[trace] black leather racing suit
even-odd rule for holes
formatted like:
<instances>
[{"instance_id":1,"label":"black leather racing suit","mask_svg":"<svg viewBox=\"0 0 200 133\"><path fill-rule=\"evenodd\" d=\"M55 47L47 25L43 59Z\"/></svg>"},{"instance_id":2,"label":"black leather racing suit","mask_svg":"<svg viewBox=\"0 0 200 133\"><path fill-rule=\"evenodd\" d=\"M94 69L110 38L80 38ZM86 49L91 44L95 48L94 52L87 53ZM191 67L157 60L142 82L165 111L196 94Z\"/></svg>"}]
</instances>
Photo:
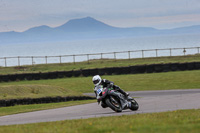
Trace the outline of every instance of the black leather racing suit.
<instances>
[{"instance_id":1,"label":"black leather racing suit","mask_svg":"<svg viewBox=\"0 0 200 133\"><path fill-rule=\"evenodd\" d=\"M105 87L113 87L113 89L118 91L124 95L126 96L128 94L118 86L113 84L115 83L114 82L104 79L103 79L100 84L101 85L103 85L103 89ZM94 88L94 92L97 98L97 93L95 89ZM101 104L101 105L104 109L106 106L102 103Z\"/></svg>"}]
</instances>

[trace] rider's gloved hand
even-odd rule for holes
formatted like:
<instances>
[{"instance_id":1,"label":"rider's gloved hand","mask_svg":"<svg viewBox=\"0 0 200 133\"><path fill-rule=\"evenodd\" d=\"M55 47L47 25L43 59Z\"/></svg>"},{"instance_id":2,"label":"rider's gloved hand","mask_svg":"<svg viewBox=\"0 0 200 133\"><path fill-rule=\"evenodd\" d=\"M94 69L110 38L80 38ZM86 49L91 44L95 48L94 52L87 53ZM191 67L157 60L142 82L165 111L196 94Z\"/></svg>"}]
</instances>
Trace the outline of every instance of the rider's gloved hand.
<instances>
[{"instance_id":1,"label":"rider's gloved hand","mask_svg":"<svg viewBox=\"0 0 200 133\"><path fill-rule=\"evenodd\" d=\"M112 83L108 85L108 88L113 88L113 85L115 84Z\"/></svg>"}]
</instances>

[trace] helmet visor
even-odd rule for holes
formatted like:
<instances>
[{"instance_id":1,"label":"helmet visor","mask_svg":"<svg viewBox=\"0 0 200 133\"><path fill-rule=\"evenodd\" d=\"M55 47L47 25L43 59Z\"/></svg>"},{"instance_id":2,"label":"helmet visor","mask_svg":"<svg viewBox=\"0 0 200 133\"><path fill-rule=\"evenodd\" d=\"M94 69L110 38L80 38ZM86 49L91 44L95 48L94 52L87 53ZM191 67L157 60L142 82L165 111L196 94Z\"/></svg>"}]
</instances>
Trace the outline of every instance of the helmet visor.
<instances>
[{"instance_id":1,"label":"helmet visor","mask_svg":"<svg viewBox=\"0 0 200 133\"><path fill-rule=\"evenodd\" d=\"M95 85L99 83L99 80L94 80L93 82Z\"/></svg>"}]
</instances>

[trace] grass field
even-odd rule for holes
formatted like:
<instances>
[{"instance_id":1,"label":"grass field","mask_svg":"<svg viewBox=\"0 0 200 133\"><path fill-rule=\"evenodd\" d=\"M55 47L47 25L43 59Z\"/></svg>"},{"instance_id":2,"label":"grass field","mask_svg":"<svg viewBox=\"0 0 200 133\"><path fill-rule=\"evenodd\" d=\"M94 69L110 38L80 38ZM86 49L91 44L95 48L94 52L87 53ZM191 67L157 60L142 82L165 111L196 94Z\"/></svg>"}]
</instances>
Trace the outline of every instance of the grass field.
<instances>
[{"instance_id":1,"label":"grass field","mask_svg":"<svg viewBox=\"0 0 200 133\"><path fill-rule=\"evenodd\" d=\"M198 62L200 61L200 54L195 54L197 55L180 56L168 57L146 58L130 59L120 59L116 60L110 59L94 60L90 60L88 65L88 61L84 62L79 62L75 64L73 63L54 64L46 64L30 66L12 67L0 67L0 75L8 74L21 73L34 73L41 72L60 71L68 71L73 70L88 69L97 68L112 67L116 67L129 66L146 64L163 63L172 63L195 62L195 61Z\"/></svg>"},{"instance_id":2,"label":"grass field","mask_svg":"<svg viewBox=\"0 0 200 133\"><path fill-rule=\"evenodd\" d=\"M181 110L169 112L156 113L142 114L129 115L119 116L107 117L95 118L75 120L70 120L54 122L19 125L5 126L0 126L0 132L5 133L94 133L92 132L99 133L199 133L200 129L200 109L194 110Z\"/></svg>"},{"instance_id":3,"label":"grass field","mask_svg":"<svg viewBox=\"0 0 200 133\"><path fill-rule=\"evenodd\" d=\"M43 80L23 81L3 83L0 83L0 99L28 98L36 98L50 96L78 96L83 95L83 93L93 92L92 77L73 77L71 78L55 79ZM191 89L200 88L200 70L195 70L193 71L184 71L161 73L157 73L126 75L116 75L104 76L101 78L105 78L115 82L115 84L119 86L126 91L133 91L156 90L181 89ZM43 65L31 66L24 68L13 67L9 68L0 68L0 74L13 73L17 73L45 71L66 70L77 69L90 68L101 67L124 66L140 64L165 63L170 62L174 62L199 61L200 56L195 57L191 56L186 57L168 58L155 58L145 59L123 60L119 60L115 61L107 60L99 61L101 60L93 60L89 65L85 62L78 64L61 64ZM67 106L91 102L95 102L95 100L90 101L80 101L60 103L45 104L31 105L24 105L9 107L4 107L0 108L0 116L24 112L28 112L38 110L62 107Z\"/></svg>"},{"instance_id":4,"label":"grass field","mask_svg":"<svg viewBox=\"0 0 200 133\"><path fill-rule=\"evenodd\" d=\"M34 97L56 96L63 96L82 95L82 93L86 93L90 92L93 93L93 88L94 86L92 82L92 77L72 77L74 78L52 79L46 80L24 81L16 82L0 83L0 99L23 98L27 97L31 97L36 98ZM192 71L182 71L162 73L139 74L131 75L117 75L105 76L101 77L112 81L126 91L136 91L153 90L157 90L180 89L191 89L200 88L200 70L194 70Z\"/></svg>"},{"instance_id":5,"label":"grass field","mask_svg":"<svg viewBox=\"0 0 200 133\"><path fill-rule=\"evenodd\" d=\"M4 126L0 126L0 133L47 133L69 133L67 132L84 133L97 132L102 133L106 132L111 133L119 132L142 133L153 133L157 132L168 133L184 133L188 132L193 133L199 133L200 129L200 109L196 110L184 110L161 113L139 114L127 116L122 116L108 117L74 120L61 121L55 122L20 125ZM35 98L49 96L73 96L81 95L84 93L93 92L92 77L74 77L70 78L26 81L10 82L0 83L0 99L6 99L30 97ZM119 75L101 76L115 82L115 84L119 86L126 91L162 90L177 89L191 89L200 88L200 70L195 70L191 71L182 71L162 73L135 74L125 75ZM102 67L121 66L141 64L164 63L169 59L169 62L185 62L200 61L198 57L183 57L175 59L176 58L160 58L144 60L128 60L116 61L104 60L103 63L94 60L89 65L85 62L78 64L65 64L43 65L24 67L0 68L0 74L32 72L45 71L65 70L78 69L95 68L95 66ZM24 105L9 107L4 107L0 108L0 116L25 112L56 108L81 104L95 102L97 100L87 100L85 101L75 101L60 103L41 104L33 105Z\"/></svg>"}]
</instances>

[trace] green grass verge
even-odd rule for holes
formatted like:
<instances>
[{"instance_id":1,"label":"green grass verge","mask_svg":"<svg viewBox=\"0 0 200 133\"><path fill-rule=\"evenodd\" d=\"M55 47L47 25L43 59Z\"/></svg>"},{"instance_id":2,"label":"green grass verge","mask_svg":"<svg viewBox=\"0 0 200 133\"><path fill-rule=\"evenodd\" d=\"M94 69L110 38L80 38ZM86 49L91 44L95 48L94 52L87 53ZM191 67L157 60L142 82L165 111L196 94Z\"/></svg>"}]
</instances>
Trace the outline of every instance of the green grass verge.
<instances>
[{"instance_id":1,"label":"green grass verge","mask_svg":"<svg viewBox=\"0 0 200 133\"><path fill-rule=\"evenodd\" d=\"M9 83L5 85L0 85L0 99L12 99L29 98L38 98L50 96L50 97L63 96L81 96L82 94L82 93L74 91L69 88L65 88L61 85L59 86L51 84L48 83L52 81L47 81L47 82L43 84L42 82L20 82L16 85L14 84L13 86L12 82L10 85ZM59 83L62 84L62 82Z\"/></svg>"},{"instance_id":2,"label":"green grass verge","mask_svg":"<svg viewBox=\"0 0 200 133\"><path fill-rule=\"evenodd\" d=\"M94 133L92 132L99 133L154 133L199 133L200 129L200 109L194 110L181 110L169 112L157 113L141 114L129 115L119 116L107 117L95 118L75 120L70 120L54 122L41 123L21 125L3 126L0 127L0 132L5 133L42 133Z\"/></svg>"},{"instance_id":3,"label":"green grass verge","mask_svg":"<svg viewBox=\"0 0 200 133\"><path fill-rule=\"evenodd\" d=\"M89 92L93 93L93 88L92 77L72 77L74 78L52 79L46 80L24 81L16 82L0 83L0 99L21 98L28 97L32 97L59 96L63 96L82 95L82 93L89 93ZM101 77L112 81L126 91L135 91L154 90L158 90L181 89L191 89L200 88L200 70L194 70L192 71L182 71L162 73L139 74L131 75L119 75L103 76Z\"/></svg>"},{"instance_id":4,"label":"green grass verge","mask_svg":"<svg viewBox=\"0 0 200 133\"><path fill-rule=\"evenodd\" d=\"M54 64L46 64L30 66L12 67L0 67L0 75L10 74L21 73L35 73L42 72L61 71L68 71L73 70L88 69L97 68L112 67L116 67L129 66L146 64L163 63L172 63L195 62L195 61L198 62L200 61L200 54L195 54L197 55L180 56L168 57L147 58L129 59L120 59L116 60L110 59L94 60L90 60L88 65L88 61L84 62L77 62L76 64L72 63Z\"/></svg>"},{"instance_id":5,"label":"green grass verge","mask_svg":"<svg viewBox=\"0 0 200 133\"><path fill-rule=\"evenodd\" d=\"M83 104L96 102L96 100L82 100L80 101L72 101L57 103L40 104L26 105L20 105L8 107L1 107L0 110L0 116L15 114L19 113L30 112L34 111L43 110L57 108L72 106L77 105Z\"/></svg>"}]
</instances>

